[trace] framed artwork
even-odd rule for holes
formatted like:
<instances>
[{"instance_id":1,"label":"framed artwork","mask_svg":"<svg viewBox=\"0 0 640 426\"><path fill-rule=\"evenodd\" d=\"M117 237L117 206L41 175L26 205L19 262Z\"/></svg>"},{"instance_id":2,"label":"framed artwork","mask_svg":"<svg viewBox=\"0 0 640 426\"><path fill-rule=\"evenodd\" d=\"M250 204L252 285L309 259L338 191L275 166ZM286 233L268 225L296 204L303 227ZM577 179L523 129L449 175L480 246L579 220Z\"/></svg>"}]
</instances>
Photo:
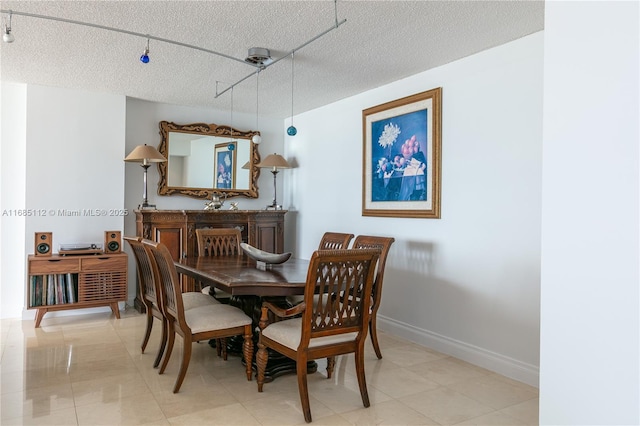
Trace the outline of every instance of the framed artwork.
<instances>
[{"instance_id":1,"label":"framed artwork","mask_svg":"<svg viewBox=\"0 0 640 426\"><path fill-rule=\"evenodd\" d=\"M236 158L236 142L216 144L214 148L214 188L219 189L228 189L235 188Z\"/></svg>"},{"instance_id":2,"label":"framed artwork","mask_svg":"<svg viewBox=\"0 0 640 426\"><path fill-rule=\"evenodd\" d=\"M441 162L441 87L430 90L363 110L363 171L362 216L426 218L440 218Z\"/></svg>"}]
</instances>

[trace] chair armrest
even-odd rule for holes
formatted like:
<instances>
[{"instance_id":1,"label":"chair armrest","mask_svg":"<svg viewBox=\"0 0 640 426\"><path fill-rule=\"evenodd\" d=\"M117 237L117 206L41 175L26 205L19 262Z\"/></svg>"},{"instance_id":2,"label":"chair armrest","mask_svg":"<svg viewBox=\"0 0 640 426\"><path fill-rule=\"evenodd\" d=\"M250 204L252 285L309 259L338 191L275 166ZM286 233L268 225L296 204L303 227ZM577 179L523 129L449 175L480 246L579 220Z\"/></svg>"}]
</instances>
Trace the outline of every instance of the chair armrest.
<instances>
[{"instance_id":1,"label":"chair armrest","mask_svg":"<svg viewBox=\"0 0 640 426\"><path fill-rule=\"evenodd\" d=\"M264 329L269 323L269 319L268 314L269 311L273 312L277 317L281 318L285 318L292 317L301 313L305 310L306 306L304 302L287 309L281 308L269 302L264 301L262 304L260 321L259 322L259 326L260 330Z\"/></svg>"},{"instance_id":2,"label":"chair armrest","mask_svg":"<svg viewBox=\"0 0 640 426\"><path fill-rule=\"evenodd\" d=\"M267 309L274 313L277 316L281 318L286 318L291 317L297 315L305 310L306 306L304 302L287 309L281 308L277 306L270 302L265 301L262 305L262 309Z\"/></svg>"}]
</instances>

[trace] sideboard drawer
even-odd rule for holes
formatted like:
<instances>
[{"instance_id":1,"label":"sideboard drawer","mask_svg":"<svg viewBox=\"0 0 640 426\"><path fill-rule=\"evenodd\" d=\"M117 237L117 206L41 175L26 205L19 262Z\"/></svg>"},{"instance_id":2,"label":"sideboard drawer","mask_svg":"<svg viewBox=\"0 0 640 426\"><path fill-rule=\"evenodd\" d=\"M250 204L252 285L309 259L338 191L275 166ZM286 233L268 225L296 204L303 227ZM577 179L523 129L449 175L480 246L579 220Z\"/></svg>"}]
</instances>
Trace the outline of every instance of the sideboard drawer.
<instances>
[{"instance_id":1,"label":"sideboard drawer","mask_svg":"<svg viewBox=\"0 0 640 426\"><path fill-rule=\"evenodd\" d=\"M61 273L78 273L80 270L80 259L76 259L72 258L66 259L54 258L43 260L36 259L29 262L29 268L28 275L41 275Z\"/></svg>"},{"instance_id":2,"label":"sideboard drawer","mask_svg":"<svg viewBox=\"0 0 640 426\"><path fill-rule=\"evenodd\" d=\"M84 272L100 272L116 270L122 270L126 269L127 259L126 254L121 256L112 256L106 257L98 256L91 258L82 258L81 269Z\"/></svg>"}]
</instances>

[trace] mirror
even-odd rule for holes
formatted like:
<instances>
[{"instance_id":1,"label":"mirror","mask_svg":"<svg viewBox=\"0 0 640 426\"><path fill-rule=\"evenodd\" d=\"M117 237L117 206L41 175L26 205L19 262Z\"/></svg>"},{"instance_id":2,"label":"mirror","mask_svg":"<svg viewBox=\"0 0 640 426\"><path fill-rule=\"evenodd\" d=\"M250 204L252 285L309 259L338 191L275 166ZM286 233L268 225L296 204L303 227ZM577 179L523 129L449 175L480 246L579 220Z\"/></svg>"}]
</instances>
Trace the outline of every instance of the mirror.
<instances>
[{"instance_id":1,"label":"mirror","mask_svg":"<svg viewBox=\"0 0 640 426\"><path fill-rule=\"evenodd\" d=\"M250 198L258 198L257 181L261 170L256 166L260 160L258 149L250 138L261 133L254 131L244 132L228 126L220 126L213 124L197 123L182 125L161 120L160 125L161 142L158 150L169 161L158 163L160 177L158 194L163 195L179 194L208 200L214 194L230 197L243 196Z\"/></svg>"}]
</instances>

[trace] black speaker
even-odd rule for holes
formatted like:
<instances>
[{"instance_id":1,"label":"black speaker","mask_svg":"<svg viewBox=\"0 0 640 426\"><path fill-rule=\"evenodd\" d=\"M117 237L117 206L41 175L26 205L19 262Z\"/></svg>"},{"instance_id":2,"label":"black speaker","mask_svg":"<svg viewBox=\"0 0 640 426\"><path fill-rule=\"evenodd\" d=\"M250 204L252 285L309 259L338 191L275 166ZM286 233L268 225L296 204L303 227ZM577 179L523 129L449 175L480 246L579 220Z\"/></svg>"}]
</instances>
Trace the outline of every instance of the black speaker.
<instances>
[{"instance_id":1,"label":"black speaker","mask_svg":"<svg viewBox=\"0 0 640 426\"><path fill-rule=\"evenodd\" d=\"M105 235L104 250L105 253L119 253L121 250L121 231L105 231Z\"/></svg>"},{"instance_id":2,"label":"black speaker","mask_svg":"<svg viewBox=\"0 0 640 426\"><path fill-rule=\"evenodd\" d=\"M36 232L35 235L34 254L37 256L52 256L52 232Z\"/></svg>"}]
</instances>

